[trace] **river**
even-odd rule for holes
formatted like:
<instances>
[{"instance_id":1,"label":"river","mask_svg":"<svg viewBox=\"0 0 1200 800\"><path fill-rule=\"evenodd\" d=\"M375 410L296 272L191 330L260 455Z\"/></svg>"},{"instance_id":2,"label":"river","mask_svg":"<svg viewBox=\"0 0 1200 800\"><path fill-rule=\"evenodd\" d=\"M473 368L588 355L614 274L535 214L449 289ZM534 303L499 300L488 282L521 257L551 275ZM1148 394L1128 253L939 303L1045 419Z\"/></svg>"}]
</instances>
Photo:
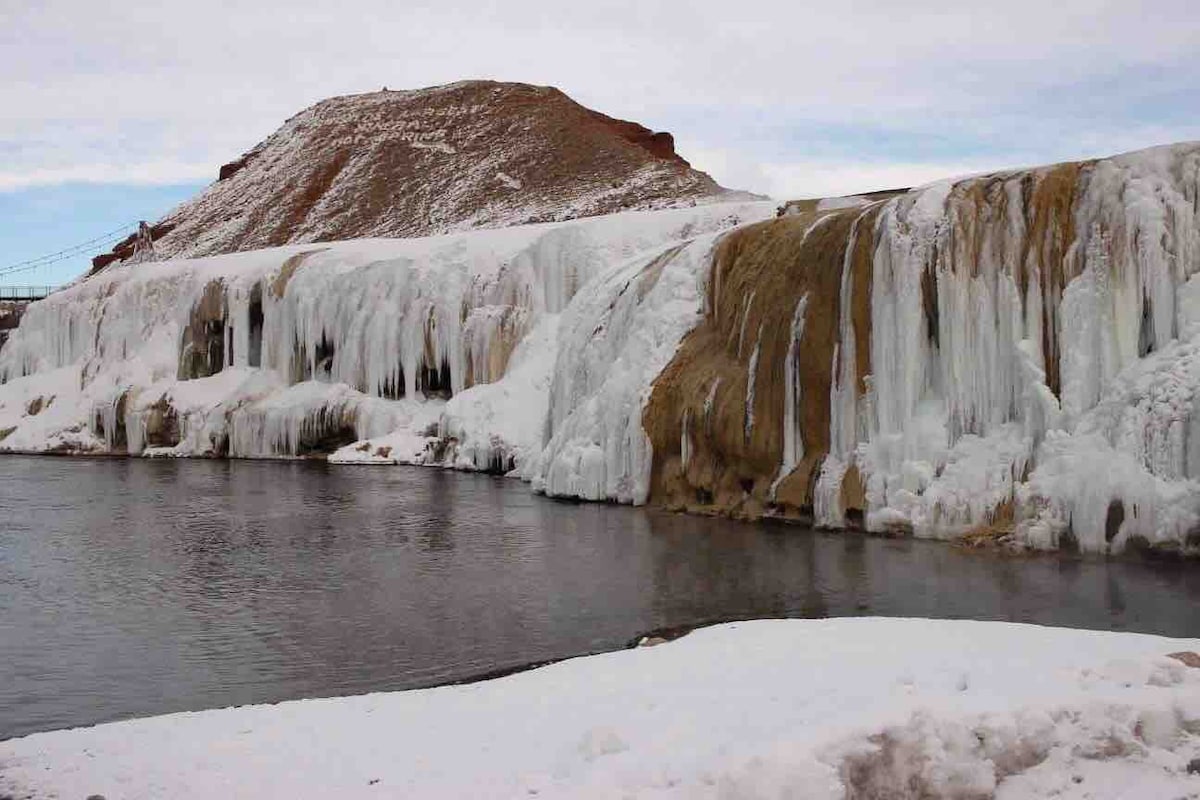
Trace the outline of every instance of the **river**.
<instances>
[{"instance_id":1,"label":"river","mask_svg":"<svg viewBox=\"0 0 1200 800\"><path fill-rule=\"evenodd\" d=\"M641 632L752 617L874 615L993 619L1200 637L1200 572L1188 564L1048 555L1017 557L935 543L816 532L792 526L751 524L610 505L563 503L536 496L515 480L421 468L332 466L324 463L0 457L0 740L33 732L167 712L417 687L473 678L534 663L623 647Z\"/></svg>"}]
</instances>

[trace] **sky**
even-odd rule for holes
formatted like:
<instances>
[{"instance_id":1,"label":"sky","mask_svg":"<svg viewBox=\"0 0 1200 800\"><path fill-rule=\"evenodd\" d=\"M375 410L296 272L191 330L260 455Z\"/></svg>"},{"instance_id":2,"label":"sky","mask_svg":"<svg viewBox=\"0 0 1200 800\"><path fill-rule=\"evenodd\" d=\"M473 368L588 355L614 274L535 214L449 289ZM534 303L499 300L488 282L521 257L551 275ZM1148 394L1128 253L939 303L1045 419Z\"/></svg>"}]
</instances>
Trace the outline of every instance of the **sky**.
<instances>
[{"instance_id":1,"label":"sky","mask_svg":"<svg viewBox=\"0 0 1200 800\"><path fill-rule=\"evenodd\" d=\"M723 184L781 198L823 196L925 183L939 178L1120 152L1200 136L1200 9L1193 0L1066 0L759 2L637 0L458 2L259 0L252 2L151 0L4 0L0 13L0 283L61 283L87 268L84 256L17 273L13 265L76 245L140 219L155 220L213 180L220 165L236 158L301 109L327 96L392 88L419 88L473 77L556 85L587 107L673 133L680 153Z\"/></svg>"}]
</instances>

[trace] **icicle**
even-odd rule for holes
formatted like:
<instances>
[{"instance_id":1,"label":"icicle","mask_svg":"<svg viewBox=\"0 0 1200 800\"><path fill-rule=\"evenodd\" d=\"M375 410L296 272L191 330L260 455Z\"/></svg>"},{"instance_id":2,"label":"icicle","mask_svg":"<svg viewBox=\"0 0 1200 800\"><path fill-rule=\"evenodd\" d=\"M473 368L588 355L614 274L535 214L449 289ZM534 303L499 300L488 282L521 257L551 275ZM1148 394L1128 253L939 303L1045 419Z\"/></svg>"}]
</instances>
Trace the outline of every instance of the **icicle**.
<instances>
[{"instance_id":1,"label":"icicle","mask_svg":"<svg viewBox=\"0 0 1200 800\"><path fill-rule=\"evenodd\" d=\"M841 484L857 441L857 378L855 358L856 346L852 314L853 258L856 247L859 227L866 214L860 214L852 224L847 238L839 294L839 338L834 348L830 397L830 445L828 454L824 460L814 493L814 515L817 526L840 527L844 522L844 510L841 506Z\"/></svg>"},{"instance_id":2,"label":"icicle","mask_svg":"<svg viewBox=\"0 0 1200 800\"><path fill-rule=\"evenodd\" d=\"M704 275L710 265L715 236L707 235L647 258L639 257L588 286L565 313L559 331L560 344L550 392L547 442L532 476L535 489L553 495L641 503L647 501L653 454L641 420L653 381L669 363L684 336L698 322Z\"/></svg>"},{"instance_id":3,"label":"icicle","mask_svg":"<svg viewBox=\"0 0 1200 800\"><path fill-rule=\"evenodd\" d=\"M756 290L752 290L746 298L743 306L742 315L738 338L737 353L739 359L743 353L746 328L750 317L750 313L756 292Z\"/></svg>"},{"instance_id":4,"label":"icicle","mask_svg":"<svg viewBox=\"0 0 1200 800\"><path fill-rule=\"evenodd\" d=\"M686 470L690 462L692 447L691 433L690 426L691 422L690 415L690 409L685 409L682 417L681 426L681 440L680 444L681 454L681 461L682 467Z\"/></svg>"},{"instance_id":5,"label":"icicle","mask_svg":"<svg viewBox=\"0 0 1200 800\"><path fill-rule=\"evenodd\" d=\"M716 395L721 382L721 377L718 376L712 381L703 406L703 410L705 426L706 431L710 431L712 422L712 413L715 407Z\"/></svg>"},{"instance_id":6,"label":"icicle","mask_svg":"<svg viewBox=\"0 0 1200 800\"><path fill-rule=\"evenodd\" d=\"M755 392L763 328L763 324L760 324L753 351L749 362L745 406L744 434L745 440L749 442L754 424L754 412Z\"/></svg>"},{"instance_id":7,"label":"icicle","mask_svg":"<svg viewBox=\"0 0 1200 800\"><path fill-rule=\"evenodd\" d=\"M797 303L791 323L789 347L785 361L783 432L782 430L783 448L782 461L776 478L771 485L770 496L773 501L778 486L796 467L804 457L803 435L798 419L801 408L800 348L804 331L806 310L808 302L808 293L805 293Z\"/></svg>"}]
</instances>

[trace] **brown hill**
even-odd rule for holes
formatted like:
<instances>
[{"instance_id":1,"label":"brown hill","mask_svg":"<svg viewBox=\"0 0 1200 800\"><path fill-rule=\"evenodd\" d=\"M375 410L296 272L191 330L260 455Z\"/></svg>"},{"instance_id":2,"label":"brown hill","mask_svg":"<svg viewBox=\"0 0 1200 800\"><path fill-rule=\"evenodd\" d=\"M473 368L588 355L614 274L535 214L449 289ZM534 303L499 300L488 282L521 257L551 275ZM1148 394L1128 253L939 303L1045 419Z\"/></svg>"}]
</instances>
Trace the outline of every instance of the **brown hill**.
<instances>
[{"instance_id":1,"label":"brown hill","mask_svg":"<svg viewBox=\"0 0 1200 800\"><path fill-rule=\"evenodd\" d=\"M209 255L292 243L365 237L412 237L461 230L575 218L629 209L691 204L734 195L675 153L672 134L652 131L636 123L614 119L581 106L556 88L487 81L469 81L419 90L379 92L326 99L290 118L278 131L237 160L222 167L217 182L151 227L155 258ZM133 256L134 236L93 261L96 269Z\"/></svg>"}]
</instances>

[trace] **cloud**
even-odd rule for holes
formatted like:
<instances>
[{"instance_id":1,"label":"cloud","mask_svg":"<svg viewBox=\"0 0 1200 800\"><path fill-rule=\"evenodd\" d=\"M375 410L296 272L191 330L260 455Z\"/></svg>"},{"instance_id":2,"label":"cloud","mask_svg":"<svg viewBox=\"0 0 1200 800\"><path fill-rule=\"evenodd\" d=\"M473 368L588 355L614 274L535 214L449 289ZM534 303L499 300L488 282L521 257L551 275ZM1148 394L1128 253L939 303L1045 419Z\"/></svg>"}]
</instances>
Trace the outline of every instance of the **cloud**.
<instances>
[{"instance_id":1,"label":"cloud","mask_svg":"<svg viewBox=\"0 0 1200 800\"><path fill-rule=\"evenodd\" d=\"M166 161L141 161L124 165L95 163L86 163L63 167L34 168L21 171L0 171L0 192L12 192L33 187L66 184L120 184L148 186L211 181L215 176L212 166L207 163L190 163Z\"/></svg>"},{"instance_id":2,"label":"cloud","mask_svg":"<svg viewBox=\"0 0 1200 800\"><path fill-rule=\"evenodd\" d=\"M909 162L826 159L801 159L775 162L758 160L740 151L691 147L680 151L695 164L700 165L722 185L744 188L767 195L778 200L837 196L877 190L918 186L944 179L994 171L1009 165L986 161L943 161Z\"/></svg>"},{"instance_id":3,"label":"cloud","mask_svg":"<svg viewBox=\"0 0 1200 800\"><path fill-rule=\"evenodd\" d=\"M376 89L426 86L472 76L555 84L589 106L675 133L713 154L723 150L753 180L790 189L797 182L822 186L926 175L949 167L1030 163L1154 144L1129 132L1182 138L1200 135L1189 115L1200 99L1200 31L1191 0L1132 4L1100 0L1010 0L1006 3L860 0L830 3L766 0L736 6L710 0L684 4L621 0L592 4L523 0L489 2L364 0L348 6L313 0L261 0L253 5L137 0L112 5L76 0L46 0L3 12L0 39L6 68L0 78L0 158L5 186L31 185L85 175L168 182L195 179L202 164L207 176L271 132L288 116L325 96Z\"/></svg>"}]
</instances>

